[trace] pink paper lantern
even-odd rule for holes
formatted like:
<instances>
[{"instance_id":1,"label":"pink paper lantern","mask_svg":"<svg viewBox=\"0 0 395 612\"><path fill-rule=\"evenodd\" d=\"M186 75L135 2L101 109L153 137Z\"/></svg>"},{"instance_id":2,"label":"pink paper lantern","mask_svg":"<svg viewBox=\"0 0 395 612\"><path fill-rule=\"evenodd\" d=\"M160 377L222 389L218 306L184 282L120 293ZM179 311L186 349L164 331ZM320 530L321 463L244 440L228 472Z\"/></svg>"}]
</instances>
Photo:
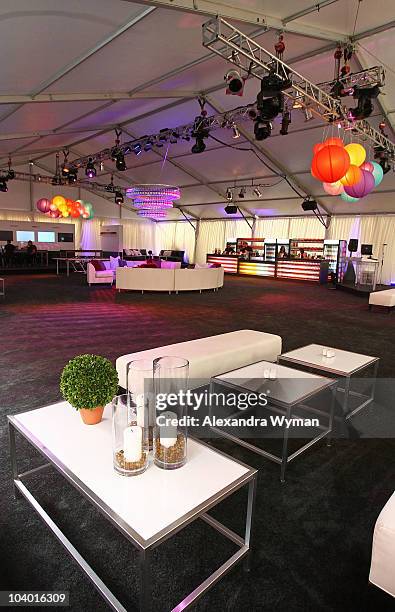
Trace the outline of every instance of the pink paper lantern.
<instances>
[{"instance_id":1,"label":"pink paper lantern","mask_svg":"<svg viewBox=\"0 0 395 612\"><path fill-rule=\"evenodd\" d=\"M344 190L344 186L339 182L341 181L337 181L333 183L323 183L323 187L324 191L330 195L336 196L341 194Z\"/></svg>"},{"instance_id":2,"label":"pink paper lantern","mask_svg":"<svg viewBox=\"0 0 395 612\"><path fill-rule=\"evenodd\" d=\"M38 200L36 204L37 210L45 214L49 212L51 203L47 198L42 198Z\"/></svg>"},{"instance_id":3,"label":"pink paper lantern","mask_svg":"<svg viewBox=\"0 0 395 612\"><path fill-rule=\"evenodd\" d=\"M375 182L372 173L362 169L362 177L360 181L351 186L345 186L344 191L350 196L356 198L361 198L367 195L375 186Z\"/></svg>"},{"instance_id":4,"label":"pink paper lantern","mask_svg":"<svg viewBox=\"0 0 395 612\"><path fill-rule=\"evenodd\" d=\"M371 172L373 171L374 167L372 163L373 162L368 161L364 161L360 166L361 170L365 170Z\"/></svg>"}]
</instances>

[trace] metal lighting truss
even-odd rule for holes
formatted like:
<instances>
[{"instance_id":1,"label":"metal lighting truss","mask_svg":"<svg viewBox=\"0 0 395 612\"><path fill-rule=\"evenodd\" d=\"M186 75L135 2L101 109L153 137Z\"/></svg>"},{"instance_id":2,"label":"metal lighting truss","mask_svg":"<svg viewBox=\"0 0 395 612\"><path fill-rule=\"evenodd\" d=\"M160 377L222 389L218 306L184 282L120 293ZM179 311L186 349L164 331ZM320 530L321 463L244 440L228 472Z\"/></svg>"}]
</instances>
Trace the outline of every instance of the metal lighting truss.
<instances>
[{"instance_id":1,"label":"metal lighting truss","mask_svg":"<svg viewBox=\"0 0 395 612\"><path fill-rule=\"evenodd\" d=\"M338 121L342 123L344 127L355 130L378 146L383 147L392 159L395 159L395 144L379 132L370 126L366 120L350 121L348 117L349 110L322 88L306 79L286 64L221 17L216 17L203 24L203 46L252 75L259 79L269 72L276 75L282 79L291 81L291 87L282 93L294 101L309 109L324 120L328 122ZM370 76L377 76L377 67ZM382 77L382 71L379 76Z\"/></svg>"},{"instance_id":2,"label":"metal lighting truss","mask_svg":"<svg viewBox=\"0 0 395 612\"><path fill-rule=\"evenodd\" d=\"M70 162L70 168L77 169L85 167L88 162L96 164L112 158L116 155L124 154L125 156L134 153L138 154L144 150L149 150L153 147L163 147L165 142L175 143L182 139L188 141L204 130L209 131L226 127L230 128L237 122L244 119L250 119L250 113L256 114L256 104L245 105L223 113L210 116L197 116L194 121L180 127L162 129L156 134L143 136L100 151L96 153L87 155L74 160Z\"/></svg>"}]
</instances>

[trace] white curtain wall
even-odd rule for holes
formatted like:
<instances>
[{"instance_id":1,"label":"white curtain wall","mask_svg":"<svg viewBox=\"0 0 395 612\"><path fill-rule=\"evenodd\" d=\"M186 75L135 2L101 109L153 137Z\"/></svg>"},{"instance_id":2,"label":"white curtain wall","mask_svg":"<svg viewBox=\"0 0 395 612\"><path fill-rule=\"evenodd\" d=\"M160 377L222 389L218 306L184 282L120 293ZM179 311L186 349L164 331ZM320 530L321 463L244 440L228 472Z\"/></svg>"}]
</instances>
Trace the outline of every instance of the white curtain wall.
<instances>
[{"instance_id":1,"label":"white curtain wall","mask_svg":"<svg viewBox=\"0 0 395 612\"><path fill-rule=\"evenodd\" d=\"M206 260L206 254L213 252L215 248L223 249L227 241L238 238L248 238L252 236L252 232L244 219L205 220L198 223L197 239L195 248L195 233L188 221L155 223L147 221L94 218L89 221L66 219L53 220L37 212L31 211L18 211L2 210L0 214L0 220L58 223L75 223L76 248L93 249L101 249L100 230L102 225L122 223L123 227L123 247L152 249L157 252L161 249L185 250L188 260L203 264ZM385 216L333 216L327 232L315 217L259 219L255 222L254 236L268 238L323 238L348 240L352 238L358 239L360 244L373 244L373 257L381 259L384 244L384 257L380 280L385 284L395 284L395 214Z\"/></svg>"}]
</instances>

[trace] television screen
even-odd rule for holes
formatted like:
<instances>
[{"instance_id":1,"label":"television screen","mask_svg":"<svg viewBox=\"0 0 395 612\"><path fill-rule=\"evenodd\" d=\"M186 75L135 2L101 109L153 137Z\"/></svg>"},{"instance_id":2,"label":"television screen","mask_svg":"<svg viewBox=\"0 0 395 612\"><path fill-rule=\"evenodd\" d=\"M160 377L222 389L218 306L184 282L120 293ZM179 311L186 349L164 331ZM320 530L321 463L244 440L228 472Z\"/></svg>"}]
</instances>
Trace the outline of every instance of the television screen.
<instances>
[{"instance_id":1,"label":"television screen","mask_svg":"<svg viewBox=\"0 0 395 612\"><path fill-rule=\"evenodd\" d=\"M70 243L74 242L74 236L72 232L58 232L58 242L66 242Z\"/></svg>"},{"instance_id":2,"label":"television screen","mask_svg":"<svg viewBox=\"0 0 395 612\"><path fill-rule=\"evenodd\" d=\"M38 234L38 242L49 242L47 243L55 242L55 232L47 231L39 231Z\"/></svg>"},{"instance_id":3,"label":"television screen","mask_svg":"<svg viewBox=\"0 0 395 612\"><path fill-rule=\"evenodd\" d=\"M34 231L21 230L17 230L16 233L16 240L19 242L25 242L30 241L28 240L34 241L35 237L35 235Z\"/></svg>"},{"instance_id":4,"label":"television screen","mask_svg":"<svg viewBox=\"0 0 395 612\"><path fill-rule=\"evenodd\" d=\"M370 256L372 255L372 246L374 245L368 244L362 244L361 247L361 255L365 255Z\"/></svg>"},{"instance_id":5,"label":"television screen","mask_svg":"<svg viewBox=\"0 0 395 612\"><path fill-rule=\"evenodd\" d=\"M0 230L0 241L14 240L13 239L13 231L11 230Z\"/></svg>"}]
</instances>

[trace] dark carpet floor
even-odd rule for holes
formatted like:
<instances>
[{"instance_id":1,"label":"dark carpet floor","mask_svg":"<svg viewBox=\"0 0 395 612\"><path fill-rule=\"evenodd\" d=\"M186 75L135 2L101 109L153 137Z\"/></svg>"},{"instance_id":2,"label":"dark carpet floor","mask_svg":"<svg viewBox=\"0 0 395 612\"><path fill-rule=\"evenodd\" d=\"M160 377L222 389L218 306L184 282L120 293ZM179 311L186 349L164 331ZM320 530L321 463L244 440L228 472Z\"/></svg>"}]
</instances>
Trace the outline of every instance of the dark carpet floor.
<instances>
[{"instance_id":1,"label":"dark carpet floor","mask_svg":"<svg viewBox=\"0 0 395 612\"><path fill-rule=\"evenodd\" d=\"M60 371L68 359L84 351L101 354L113 359L122 354L165 344L246 328L280 334L285 351L314 341L381 357L379 376L393 378L395 358L395 316L384 311L368 312L366 298L313 285L246 278L226 278L225 287L218 293L167 295L125 293L120 295L105 286L88 288L81 276L61 277L42 275L6 277L6 299L0 305L1 352L0 356L1 458L0 504L0 577L2 589L69 590L71 612L107 610L107 606L25 501L13 501L8 460L6 416L60 400L58 385ZM289 466L286 484L280 485L278 466L226 441L216 441L215 445L259 470L255 535L256 550L251 571L248 575L238 566L197 603L196 610L267 611L274 612L389 611L395 608L393 599L368 583L373 526L381 509L395 489L395 439L385 438L357 438L335 440L331 449L320 443ZM129 611L136 610L136 561L134 552L114 529L53 470L32 478L30 485L52 516ZM205 523L196 522L155 551L153 567L154 611L169 610L235 550ZM236 530L241 527L245 497L241 491L218 506L215 516ZM21 470L39 464L40 458L21 440L18 445ZM360 415L363 431L376 428L379 417L373 405Z\"/></svg>"}]
</instances>

